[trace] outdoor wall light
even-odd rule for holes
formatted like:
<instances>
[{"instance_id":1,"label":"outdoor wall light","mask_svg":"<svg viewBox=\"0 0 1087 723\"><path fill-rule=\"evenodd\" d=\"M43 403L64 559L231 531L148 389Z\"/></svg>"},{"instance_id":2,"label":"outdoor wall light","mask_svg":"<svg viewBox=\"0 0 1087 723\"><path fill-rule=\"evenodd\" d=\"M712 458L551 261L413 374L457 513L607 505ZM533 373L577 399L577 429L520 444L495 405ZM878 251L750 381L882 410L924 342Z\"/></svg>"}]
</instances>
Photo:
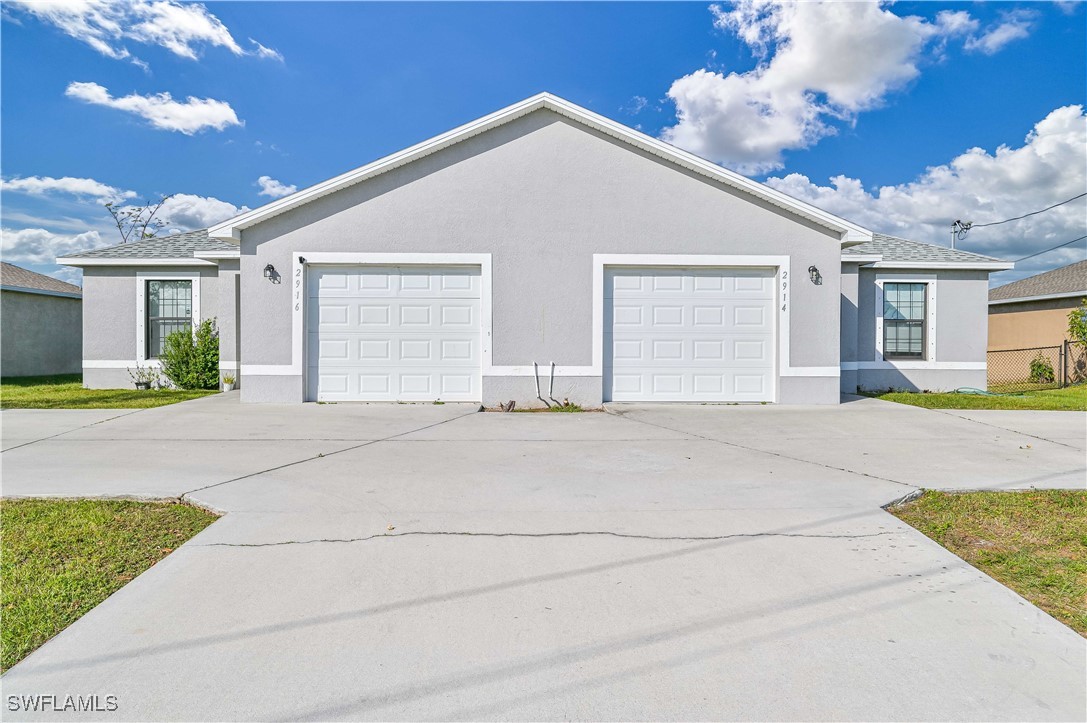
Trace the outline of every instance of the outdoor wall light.
<instances>
[{"instance_id":1,"label":"outdoor wall light","mask_svg":"<svg viewBox=\"0 0 1087 723\"><path fill-rule=\"evenodd\" d=\"M271 264L267 264L264 268L263 273L264 277L269 279L273 279L275 277L276 273L275 267Z\"/></svg>"},{"instance_id":2,"label":"outdoor wall light","mask_svg":"<svg viewBox=\"0 0 1087 723\"><path fill-rule=\"evenodd\" d=\"M808 267L808 271L811 282L816 285L822 285L822 277L819 270L816 266L812 265Z\"/></svg>"}]
</instances>

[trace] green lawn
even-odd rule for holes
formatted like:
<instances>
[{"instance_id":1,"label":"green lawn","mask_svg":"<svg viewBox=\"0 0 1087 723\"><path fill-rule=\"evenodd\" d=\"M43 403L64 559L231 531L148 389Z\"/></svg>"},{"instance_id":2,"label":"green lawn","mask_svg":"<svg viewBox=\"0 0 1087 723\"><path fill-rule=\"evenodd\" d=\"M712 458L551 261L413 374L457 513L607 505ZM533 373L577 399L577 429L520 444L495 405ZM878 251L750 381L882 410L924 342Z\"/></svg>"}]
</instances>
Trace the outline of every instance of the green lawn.
<instances>
[{"instance_id":1,"label":"green lawn","mask_svg":"<svg viewBox=\"0 0 1087 723\"><path fill-rule=\"evenodd\" d=\"M214 515L193 507L174 503L92 500L34 500L3 500L0 504L0 531L3 547L0 557L0 607L3 613L0 628L0 669L6 670L216 519Z\"/></svg>"},{"instance_id":2,"label":"green lawn","mask_svg":"<svg viewBox=\"0 0 1087 723\"><path fill-rule=\"evenodd\" d=\"M957 393L889 392L869 395L880 399L932 409L974 409L1087 411L1087 385L1079 385L1067 388L1024 392L1020 395L991 396Z\"/></svg>"},{"instance_id":3,"label":"green lawn","mask_svg":"<svg viewBox=\"0 0 1087 723\"><path fill-rule=\"evenodd\" d=\"M915 501L890 509L892 513L963 559L1025 597L1087 638L1087 491L982 492L956 494L928 491Z\"/></svg>"},{"instance_id":4,"label":"green lawn","mask_svg":"<svg viewBox=\"0 0 1087 723\"><path fill-rule=\"evenodd\" d=\"M214 394L218 390L183 390L165 389L141 391L134 388L126 389L83 389L81 374L51 376L7 378L0 380L0 409L114 409L158 407Z\"/></svg>"}]
</instances>

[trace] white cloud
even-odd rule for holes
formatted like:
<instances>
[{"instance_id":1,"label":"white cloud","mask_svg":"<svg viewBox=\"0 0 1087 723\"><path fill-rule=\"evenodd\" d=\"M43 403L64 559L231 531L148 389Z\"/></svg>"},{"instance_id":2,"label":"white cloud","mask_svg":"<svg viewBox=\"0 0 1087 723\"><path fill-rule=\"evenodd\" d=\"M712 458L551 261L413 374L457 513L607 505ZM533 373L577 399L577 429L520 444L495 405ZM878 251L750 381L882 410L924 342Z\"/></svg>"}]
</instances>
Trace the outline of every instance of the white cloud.
<instances>
[{"instance_id":1,"label":"white cloud","mask_svg":"<svg viewBox=\"0 0 1087 723\"><path fill-rule=\"evenodd\" d=\"M276 50L263 45L254 39L250 38L249 40L255 47L252 53L258 57L275 60L280 62L284 62L284 58L280 52Z\"/></svg>"},{"instance_id":2,"label":"white cloud","mask_svg":"<svg viewBox=\"0 0 1087 723\"><path fill-rule=\"evenodd\" d=\"M98 231L92 231L71 235L54 233L42 228L30 228L15 230L3 227L0 231L0 246L4 260L10 262L37 264L54 264L57 256L66 256L76 252L108 245L111 241L102 238Z\"/></svg>"},{"instance_id":3,"label":"white cloud","mask_svg":"<svg viewBox=\"0 0 1087 723\"><path fill-rule=\"evenodd\" d=\"M941 11L933 22L914 16L900 17L876 2L787 2L783 0L742 0L727 10L711 5L715 25L738 36L760 61L754 69L738 74L701 69L675 80L667 94L676 105L677 124L662 131L664 140L745 173L763 173L783 166L782 151L809 147L837 130L829 121L852 121L862 111L879 106L890 92L901 88L919 75L918 65L925 49L935 44L937 51L950 38L962 36L977 29L977 23L964 11Z\"/></svg>"},{"instance_id":4,"label":"white cloud","mask_svg":"<svg viewBox=\"0 0 1087 723\"><path fill-rule=\"evenodd\" d=\"M4 5L16 8L56 27L69 36L86 44L107 57L129 60L146 68L146 63L132 56L124 43L129 41L162 47L178 56L196 60L204 46L221 47L238 56L247 55L282 58L279 53L253 41L257 48L247 52L235 40L227 27L201 3L179 3L173 0L10 0Z\"/></svg>"},{"instance_id":5,"label":"white cloud","mask_svg":"<svg viewBox=\"0 0 1087 723\"><path fill-rule=\"evenodd\" d=\"M175 194L166 201L157 216L167 224L163 234L205 228L250 210L246 206L239 207L220 199L189 194Z\"/></svg>"},{"instance_id":6,"label":"white cloud","mask_svg":"<svg viewBox=\"0 0 1087 723\"><path fill-rule=\"evenodd\" d=\"M799 173L765 181L772 187L878 231L931 243L950 244L950 222L959 219L980 224L1015 217L1053 205L1087 191L1087 118L1081 105L1057 108L1036 124L1020 147L999 146L993 153L973 147L943 165L930 167L914 181L867 191L859 179L838 176L830 179L830 186L819 186ZM1013 260L1087 234L1087 202L1084 198L1024 220L971 231L957 246L962 249ZM1024 262L1017 276L1083 258L1083 243Z\"/></svg>"},{"instance_id":7,"label":"white cloud","mask_svg":"<svg viewBox=\"0 0 1087 723\"><path fill-rule=\"evenodd\" d=\"M92 198L101 203L132 198L136 195L133 191L119 189L89 178L64 177L60 178L33 176L29 177L0 180L0 190L38 196L56 193L61 193L75 196Z\"/></svg>"},{"instance_id":8,"label":"white cloud","mask_svg":"<svg viewBox=\"0 0 1087 723\"><path fill-rule=\"evenodd\" d=\"M265 175L258 178L257 183L260 187L259 195L268 196L272 198L278 198L289 195L296 192L297 188L295 185L286 185L277 180Z\"/></svg>"},{"instance_id":9,"label":"white cloud","mask_svg":"<svg viewBox=\"0 0 1087 723\"><path fill-rule=\"evenodd\" d=\"M988 55L992 55L998 52L1011 42L1028 37L1033 27L1034 13L1021 10L1015 10L1003 14L1002 21L998 24L989 28L981 35L968 38L964 46L967 51L980 52Z\"/></svg>"},{"instance_id":10,"label":"white cloud","mask_svg":"<svg viewBox=\"0 0 1087 723\"><path fill-rule=\"evenodd\" d=\"M243 125L228 102L208 98L202 99L189 96L185 102L175 101L168 92L144 96L135 93L121 97L113 97L105 87L93 82L72 82L65 91L66 96L96 105L101 105L137 115L149 121L153 127L191 135L208 128L220 131L230 126Z\"/></svg>"}]
</instances>

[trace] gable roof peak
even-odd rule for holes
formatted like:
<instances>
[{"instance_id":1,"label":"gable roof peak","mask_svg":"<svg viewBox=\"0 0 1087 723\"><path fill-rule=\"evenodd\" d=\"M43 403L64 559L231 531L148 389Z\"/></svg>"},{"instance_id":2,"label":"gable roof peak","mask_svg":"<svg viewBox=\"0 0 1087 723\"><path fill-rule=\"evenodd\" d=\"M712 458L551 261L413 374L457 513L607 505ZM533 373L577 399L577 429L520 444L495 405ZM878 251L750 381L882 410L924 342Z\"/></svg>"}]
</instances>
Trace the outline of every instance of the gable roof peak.
<instances>
[{"instance_id":1,"label":"gable roof peak","mask_svg":"<svg viewBox=\"0 0 1087 723\"><path fill-rule=\"evenodd\" d=\"M549 92L540 92L514 104L398 152L266 204L211 227L208 231L211 238L239 242L243 230L278 215L320 198L402 166L541 109L547 109L650 154L749 194L763 201L838 233L843 244L851 244L871 240L872 234L868 229L655 138L582 107Z\"/></svg>"}]
</instances>

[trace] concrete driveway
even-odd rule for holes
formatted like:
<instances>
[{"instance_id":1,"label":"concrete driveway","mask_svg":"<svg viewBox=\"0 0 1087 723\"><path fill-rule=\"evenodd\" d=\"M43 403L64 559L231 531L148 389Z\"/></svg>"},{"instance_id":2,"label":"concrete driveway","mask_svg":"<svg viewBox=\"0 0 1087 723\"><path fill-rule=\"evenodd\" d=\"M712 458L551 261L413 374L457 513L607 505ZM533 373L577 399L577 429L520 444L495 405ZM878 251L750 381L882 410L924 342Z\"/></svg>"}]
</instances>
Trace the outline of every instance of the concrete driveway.
<instances>
[{"instance_id":1,"label":"concrete driveway","mask_svg":"<svg viewBox=\"0 0 1087 723\"><path fill-rule=\"evenodd\" d=\"M694 406L615 406L608 415L481 414L459 405L369 405L241 406L231 394L137 412L3 411L3 495L126 495L180 497L229 513L2 677L4 694L117 695L120 709L102 719L867 719L1081 720L1087 717L1087 646L1084 639L884 512L880 506L921 486L940 488L1084 487L1087 414L1059 412L934 412L864 399L830 408Z\"/></svg>"}]
</instances>

